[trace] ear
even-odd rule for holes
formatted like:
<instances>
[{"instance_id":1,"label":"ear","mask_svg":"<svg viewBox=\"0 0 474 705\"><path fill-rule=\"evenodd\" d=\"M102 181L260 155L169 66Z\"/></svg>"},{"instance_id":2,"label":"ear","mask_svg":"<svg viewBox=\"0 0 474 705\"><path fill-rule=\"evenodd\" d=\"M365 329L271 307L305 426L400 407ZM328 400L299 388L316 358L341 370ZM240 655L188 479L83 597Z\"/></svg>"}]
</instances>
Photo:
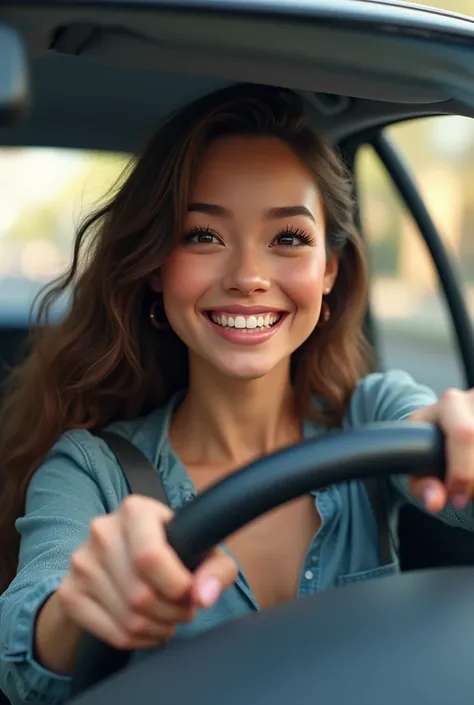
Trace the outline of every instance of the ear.
<instances>
[{"instance_id":1,"label":"ear","mask_svg":"<svg viewBox=\"0 0 474 705\"><path fill-rule=\"evenodd\" d=\"M159 268L152 276L149 283L151 290L157 293L162 293L162 280L161 271Z\"/></svg>"},{"instance_id":2,"label":"ear","mask_svg":"<svg viewBox=\"0 0 474 705\"><path fill-rule=\"evenodd\" d=\"M339 254L330 254L327 261L324 279L324 289L332 290L338 274L340 257Z\"/></svg>"}]
</instances>

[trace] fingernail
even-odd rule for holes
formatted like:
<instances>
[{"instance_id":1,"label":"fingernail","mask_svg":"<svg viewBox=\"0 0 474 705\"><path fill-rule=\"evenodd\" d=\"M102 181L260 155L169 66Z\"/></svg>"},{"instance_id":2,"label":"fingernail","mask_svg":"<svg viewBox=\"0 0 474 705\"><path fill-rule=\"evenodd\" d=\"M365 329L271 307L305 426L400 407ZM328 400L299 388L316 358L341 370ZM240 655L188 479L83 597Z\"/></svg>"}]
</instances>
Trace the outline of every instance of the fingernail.
<instances>
[{"instance_id":1,"label":"fingernail","mask_svg":"<svg viewBox=\"0 0 474 705\"><path fill-rule=\"evenodd\" d=\"M431 486L428 486L423 490L422 495L422 501L427 509L431 509L432 506L436 501L438 497L438 493L437 489Z\"/></svg>"},{"instance_id":2,"label":"fingernail","mask_svg":"<svg viewBox=\"0 0 474 705\"><path fill-rule=\"evenodd\" d=\"M219 597L221 592L221 583L217 578L213 577L208 577L203 583L199 590L199 594L202 604L206 607L210 607L215 604Z\"/></svg>"},{"instance_id":3,"label":"fingernail","mask_svg":"<svg viewBox=\"0 0 474 705\"><path fill-rule=\"evenodd\" d=\"M454 507L458 509L462 509L465 508L470 499L469 495L466 493L456 493L451 498L451 502Z\"/></svg>"}]
</instances>

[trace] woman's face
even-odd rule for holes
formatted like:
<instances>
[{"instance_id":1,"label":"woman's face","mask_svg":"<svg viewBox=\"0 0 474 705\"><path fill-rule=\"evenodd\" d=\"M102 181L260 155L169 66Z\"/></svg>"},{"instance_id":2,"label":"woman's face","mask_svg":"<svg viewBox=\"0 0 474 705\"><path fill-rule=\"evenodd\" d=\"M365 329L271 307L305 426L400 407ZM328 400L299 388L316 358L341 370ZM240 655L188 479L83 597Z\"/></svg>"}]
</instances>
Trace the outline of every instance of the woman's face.
<instances>
[{"instance_id":1,"label":"woman's face","mask_svg":"<svg viewBox=\"0 0 474 705\"><path fill-rule=\"evenodd\" d=\"M242 137L223 138L212 145L203 161L189 205L181 240L163 266L158 287L162 289L167 317L173 329L189 348L191 362L205 361L218 372L239 379L255 379L266 375L283 363L287 363L291 355L311 334L319 320L323 293L332 287L337 273L337 258L326 259L325 226L320 193L311 174L286 144L276 138Z\"/></svg>"}]
</instances>

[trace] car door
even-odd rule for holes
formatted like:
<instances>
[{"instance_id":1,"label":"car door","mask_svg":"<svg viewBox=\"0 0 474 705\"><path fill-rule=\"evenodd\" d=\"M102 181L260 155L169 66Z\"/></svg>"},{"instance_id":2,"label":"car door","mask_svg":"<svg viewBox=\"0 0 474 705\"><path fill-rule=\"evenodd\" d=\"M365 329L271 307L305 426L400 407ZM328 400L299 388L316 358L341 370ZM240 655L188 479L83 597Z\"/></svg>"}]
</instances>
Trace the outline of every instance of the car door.
<instances>
[{"instance_id":1,"label":"car door","mask_svg":"<svg viewBox=\"0 0 474 705\"><path fill-rule=\"evenodd\" d=\"M474 387L474 365L472 321L474 314L474 244L471 237L474 220L474 120L469 117L438 115L393 123L352 137L343 147L354 177L360 227L367 245L370 271L370 304L368 330L374 344L379 367L383 369L398 367L408 371L419 382L427 384L439 394L449 387ZM448 527L410 506L401 512L399 533L403 568L474 563L474 539L469 533Z\"/></svg>"}]
</instances>

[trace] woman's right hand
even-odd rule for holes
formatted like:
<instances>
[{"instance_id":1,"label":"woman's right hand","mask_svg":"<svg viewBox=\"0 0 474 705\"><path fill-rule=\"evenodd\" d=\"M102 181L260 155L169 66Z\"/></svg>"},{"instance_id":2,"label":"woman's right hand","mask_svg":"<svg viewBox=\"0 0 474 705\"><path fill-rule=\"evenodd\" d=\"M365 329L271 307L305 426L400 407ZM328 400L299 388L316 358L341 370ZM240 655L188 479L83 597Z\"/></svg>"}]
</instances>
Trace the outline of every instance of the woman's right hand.
<instances>
[{"instance_id":1,"label":"woman's right hand","mask_svg":"<svg viewBox=\"0 0 474 705\"><path fill-rule=\"evenodd\" d=\"M192 621L197 607L207 608L213 605L224 590L235 582L238 571L236 563L223 550L215 549L193 574L187 569L167 542L164 527L174 514L170 509L156 500L137 495L129 495L116 512L96 518L91 522L89 539L71 555L71 570L57 589L56 598L67 616L81 628L117 648L131 650L152 648L168 640L175 632L177 624Z\"/></svg>"}]
</instances>

